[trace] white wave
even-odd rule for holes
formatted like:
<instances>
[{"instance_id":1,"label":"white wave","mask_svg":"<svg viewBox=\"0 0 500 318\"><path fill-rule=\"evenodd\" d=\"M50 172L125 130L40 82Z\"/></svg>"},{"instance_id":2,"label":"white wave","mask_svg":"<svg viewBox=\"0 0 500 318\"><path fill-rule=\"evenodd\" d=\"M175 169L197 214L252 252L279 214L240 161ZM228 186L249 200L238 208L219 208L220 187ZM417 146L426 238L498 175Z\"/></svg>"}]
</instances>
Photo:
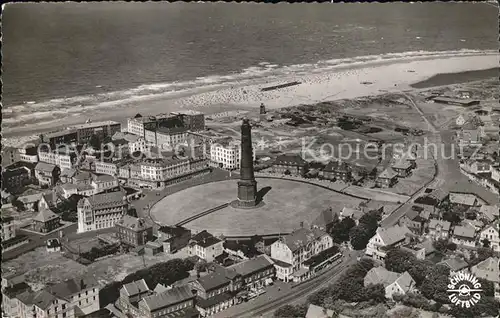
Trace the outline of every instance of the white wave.
<instances>
[{"instance_id":1,"label":"white wave","mask_svg":"<svg viewBox=\"0 0 500 318\"><path fill-rule=\"evenodd\" d=\"M315 74L337 69L344 68L375 65L379 63L389 63L393 62L445 57L451 57L470 56L486 54L499 54L494 50L485 51L466 49L451 51L415 51L362 56L327 60L322 60L315 63L281 66L270 64L266 62L260 62L258 66L247 67L238 73L200 77L189 81L162 83L144 84L131 89L70 97L66 98L58 98L31 104L14 105L3 110L14 116L10 118L5 118L4 123L9 124L20 123L37 119L49 119L52 115L77 114L94 109L110 107L116 107L136 101L169 96L189 92L195 92L201 89L208 89L226 86L245 85L261 78L266 78L267 82L277 81L284 76L292 75L299 78L308 74Z\"/></svg>"}]
</instances>

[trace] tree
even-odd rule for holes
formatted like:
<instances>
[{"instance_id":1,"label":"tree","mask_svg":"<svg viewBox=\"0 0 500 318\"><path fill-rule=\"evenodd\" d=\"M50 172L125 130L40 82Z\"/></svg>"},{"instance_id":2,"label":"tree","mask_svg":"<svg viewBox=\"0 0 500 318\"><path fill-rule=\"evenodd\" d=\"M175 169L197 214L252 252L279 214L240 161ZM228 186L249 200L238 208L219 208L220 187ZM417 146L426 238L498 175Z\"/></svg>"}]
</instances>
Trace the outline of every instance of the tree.
<instances>
[{"instance_id":1,"label":"tree","mask_svg":"<svg viewBox=\"0 0 500 318\"><path fill-rule=\"evenodd\" d=\"M411 252L403 250L399 248L396 248L389 250L386 256L385 261L385 266L388 270L393 272L402 273L409 270L415 264L417 259Z\"/></svg>"},{"instance_id":2,"label":"tree","mask_svg":"<svg viewBox=\"0 0 500 318\"><path fill-rule=\"evenodd\" d=\"M427 277L424 279L420 288L422 295L428 299L432 299L438 302L445 303L449 303L447 288L449 281L450 268L442 265L437 265L429 269Z\"/></svg>"},{"instance_id":3,"label":"tree","mask_svg":"<svg viewBox=\"0 0 500 318\"><path fill-rule=\"evenodd\" d=\"M137 219L138 215L136 209L133 207L132 207L128 209L127 214L128 215L134 217L136 217Z\"/></svg>"},{"instance_id":4,"label":"tree","mask_svg":"<svg viewBox=\"0 0 500 318\"><path fill-rule=\"evenodd\" d=\"M95 151L96 150L100 149L101 145L101 141L99 137L100 136L94 135L93 134L89 140L88 145L92 147Z\"/></svg>"},{"instance_id":5,"label":"tree","mask_svg":"<svg viewBox=\"0 0 500 318\"><path fill-rule=\"evenodd\" d=\"M368 230L364 224L359 224L361 225L356 226L351 229L349 233L351 246L355 250L360 250L365 249L369 241L372 236L369 235L370 231Z\"/></svg>"},{"instance_id":6,"label":"tree","mask_svg":"<svg viewBox=\"0 0 500 318\"><path fill-rule=\"evenodd\" d=\"M377 284L375 285L370 285L366 287L365 288L365 296L366 300L373 300L378 303L382 303L386 301L385 294L385 287L381 284Z\"/></svg>"},{"instance_id":7,"label":"tree","mask_svg":"<svg viewBox=\"0 0 500 318\"><path fill-rule=\"evenodd\" d=\"M375 167L370 171L369 176L371 179L375 179L377 177L378 171L376 167Z\"/></svg>"},{"instance_id":8,"label":"tree","mask_svg":"<svg viewBox=\"0 0 500 318\"><path fill-rule=\"evenodd\" d=\"M295 318L295 317L299 318L305 317L307 311L307 307L304 303L303 305L296 305L298 306L290 305L286 305L281 307L274 312L274 317L281 318L285 317L290 318Z\"/></svg>"},{"instance_id":9,"label":"tree","mask_svg":"<svg viewBox=\"0 0 500 318\"><path fill-rule=\"evenodd\" d=\"M332 226L330 233L335 243L340 243L344 242L349 241L349 231L356 225L354 220L353 220L349 217L345 218L341 220L343 221L337 222Z\"/></svg>"},{"instance_id":10,"label":"tree","mask_svg":"<svg viewBox=\"0 0 500 318\"><path fill-rule=\"evenodd\" d=\"M481 241L483 245L483 247L488 248L490 247L491 242L486 238Z\"/></svg>"},{"instance_id":11,"label":"tree","mask_svg":"<svg viewBox=\"0 0 500 318\"><path fill-rule=\"evenodd\" d=\"M438 239L433 242L433 247L438 251L442 253L446 253L446 252L448 248L448 240L444 239Z\"/></svg>"},{"instance_id":12,"label":"tree","mask_svg":"<svg viewBox=\"0 0 500 318\"><path fill-rule=\"evenodd\" d=\"M206 272L208 267L208 263L204 259L200 259L195 265L195 269L197 273L198 277L199 277L201 272Z\"/></svg>"},{"instance_id":13,"label":"tree","mask_svg":"<svg viewBox=\"0 0 500 318\"><path fill-rule=\"evenodd\" d=\"M453 225L458 225L461 221L461 219L458 214L451 211L445 211L443 214L443 220L445 220L449 222Z\"/></svg>"},{"instance_id":14,"label":"tree","mask_svg":"<svg viewBox=\"0 0 500 318\"><path fill-rule=\"evenodd\" d=\"M427 276L428 271L432 268L433 264L429 261L416 259L412 266L408 271L408 272L416 282L417 286L420 286L424 280Z\"/></svg>"},{"instance_id":15,"label":"tree","mask_svg":"<svg viewBox=\"0 0 500 318\"><path fill-rule=\"evenodd\" d=\"M11 203L14 208L16 208L17 211L21 212L26 210L24 203L21 202L18 198L14 198Z\"/></svg>"},{"instance_id":16,"label":"tree","mask_svg":"<svg viewBox=\"0 0 500 318\"><path fill-rule=\"evenodd\" d=\"M478 248L477 252L473 254L471 258L469 260L469 266L473 266L493 256L494 253L492 249L484 247L479 247L481 248Z\"/></svg>"},{"instance_id":17,"label":"tree","mask_svg":"<svg viewBox=\"0 0 500 318\"><path fill-rule=\"evenodd\" d=\"M286 169L288 170L285 170L284 174L287 175L291 175L291 174L290 170Z\"/></svg>"}]
</instances>

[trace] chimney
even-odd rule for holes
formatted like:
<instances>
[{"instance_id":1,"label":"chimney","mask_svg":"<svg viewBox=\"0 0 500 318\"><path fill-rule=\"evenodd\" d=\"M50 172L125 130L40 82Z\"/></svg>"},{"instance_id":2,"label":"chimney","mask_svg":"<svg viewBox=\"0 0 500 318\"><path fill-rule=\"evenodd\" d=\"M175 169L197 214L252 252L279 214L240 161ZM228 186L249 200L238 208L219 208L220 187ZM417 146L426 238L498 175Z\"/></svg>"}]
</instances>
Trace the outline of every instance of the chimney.
<instances>
[{"instance_id":1,"label":"chimney","mask_svg":"<svg viewBox=\"0 0 500 318\"><path fill-rule=\"evenodd\" d=\"M300 223L300 228L303 228L304 227L304 223L302 220Z\"/></svg>"},{"instance_id":2,"label":"chimney","mask_svg":"<svg viewBox=\"0 0 500 318\"><path fill-rule=\"evenodd\" d=\"M82 290L86 288L84 287L86 287L83 279L81 279L80 282L80 289Z\"/></svg>"}]
</instances>

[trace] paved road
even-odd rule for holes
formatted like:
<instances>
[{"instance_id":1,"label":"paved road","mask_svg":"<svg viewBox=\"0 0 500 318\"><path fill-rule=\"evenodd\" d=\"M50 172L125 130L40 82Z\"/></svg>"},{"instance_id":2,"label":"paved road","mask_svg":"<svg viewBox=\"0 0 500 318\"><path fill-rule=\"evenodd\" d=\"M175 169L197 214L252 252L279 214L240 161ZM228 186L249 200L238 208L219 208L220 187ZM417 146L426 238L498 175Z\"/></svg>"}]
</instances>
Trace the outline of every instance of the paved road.
<instances>
[{"instance_id":1,"label":"paved road","mask_svg":"<svg viewBox=\"0 0 500 318\"><path fill-rule=\"evenodd\" d=\"M228 309L215 316L217 317L264 317L271 316L274 311L285 304L301 302L305 301L309 295L320 289L333 283L346 269L357 261L357 257L363 254L363 251L353 251L348 253L341 263L334 267L293 289L287 288L282 288L281 291L272 290L272 294L268 291L259 297L261 299L254 299L247 303L243 303ZM282 284L280 281L275 284Z\"/></svg>"}]
</instances>

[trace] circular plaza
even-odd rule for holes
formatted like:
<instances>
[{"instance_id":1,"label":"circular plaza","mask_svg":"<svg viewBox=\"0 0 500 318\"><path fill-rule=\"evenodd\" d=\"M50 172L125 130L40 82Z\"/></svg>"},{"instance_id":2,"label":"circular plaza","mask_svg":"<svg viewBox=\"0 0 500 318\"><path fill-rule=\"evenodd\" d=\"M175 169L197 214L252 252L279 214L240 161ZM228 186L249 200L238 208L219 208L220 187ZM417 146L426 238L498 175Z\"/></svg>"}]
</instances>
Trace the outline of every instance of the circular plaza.
<instances>
[{"instance_id":1,"label":"circular plaza","mask_svg":"<svg viewBox=\"0 0 500 318\"><path fill-rule=\"evenodd\" d=\"M237 193L237 180L231 180L209 183L189 188L165 197L152 207L150 213L153 220L164 225L174 225L187 220L184 226L196 232L206 230L214 235L237 236L264 235L290 232L299 227L302 221L306 226L315 220L321 211L329 207L336 209L346 206L353 207L358 206L362 200L345 195L311 184L282 179L257 178L257 187L264 203L253 209L238 209L226 204L236 199ZM220 209L213 209L220 206L224 206ZM207 213L211 209L216 211ZM196 214L201 217L195 218Z\"/></svg>"}]
</instances>

